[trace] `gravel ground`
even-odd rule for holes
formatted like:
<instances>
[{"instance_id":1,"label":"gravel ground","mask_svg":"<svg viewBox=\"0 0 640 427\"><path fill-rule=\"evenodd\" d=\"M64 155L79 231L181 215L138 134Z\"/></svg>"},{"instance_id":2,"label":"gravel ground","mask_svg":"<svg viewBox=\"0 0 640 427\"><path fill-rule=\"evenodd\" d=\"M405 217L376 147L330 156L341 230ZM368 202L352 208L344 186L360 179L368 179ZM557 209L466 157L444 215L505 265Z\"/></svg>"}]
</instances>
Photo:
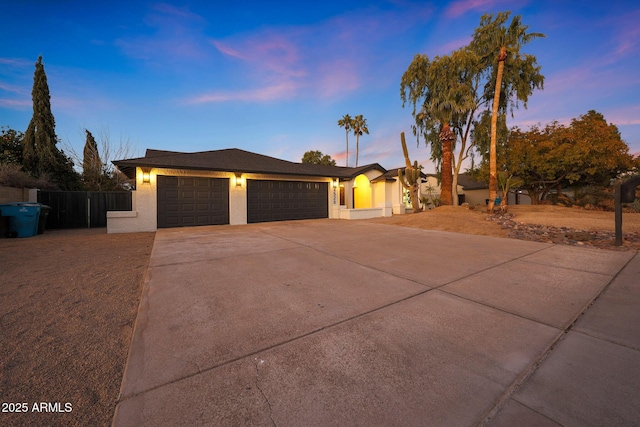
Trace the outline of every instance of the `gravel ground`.
<instances>
[{"instance_id":1,"label":"gravel ground","mask_svg":"<svg viewBox=\"0 0 640 427\"><path fill-rule=\"evenodd\" d=\"M0 239L0 328L2 339L0 350L0 391L2 406L0 426L105 426L111 423L130 343L145 273L153 244L155 233L107 235L105 229L47 230L43 235L20 239ZM24 409L27 413L16 413L16 409Z\"/></svg>"}]
</instances>

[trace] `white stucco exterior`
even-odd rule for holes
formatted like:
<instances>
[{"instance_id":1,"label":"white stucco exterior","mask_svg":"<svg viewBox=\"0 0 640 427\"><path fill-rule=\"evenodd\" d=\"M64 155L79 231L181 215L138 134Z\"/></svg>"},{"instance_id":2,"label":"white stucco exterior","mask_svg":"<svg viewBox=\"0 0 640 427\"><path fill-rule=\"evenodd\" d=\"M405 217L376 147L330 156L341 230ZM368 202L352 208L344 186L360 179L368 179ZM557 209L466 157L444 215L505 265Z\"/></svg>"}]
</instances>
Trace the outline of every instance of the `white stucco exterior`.
<instances>
[{"instance_id":1,"label":"white stucco exterior","mask_svg":"<svg viewBox=\"0 0 640 427\"><path fill-rule=\"evenodd\" d=\"M337 188L337 182L330 178L302 176L290 176L242 173L239 186L235 173L227 172L201 171L176 169L154 168L149 172L149 183L143 182L143 171L139 166L136 170L136 190L132 192L132 211L115 211L107 212L107 233L149 232L157 230L157 175L176 176L186 176L216 178L229 178L229 225L240 225L247 224L247 180L271 180L288 181L327 182L329 187L328 198L328 218L341 218L339 206L339 196Z\"/></svg>"}]
</instances>

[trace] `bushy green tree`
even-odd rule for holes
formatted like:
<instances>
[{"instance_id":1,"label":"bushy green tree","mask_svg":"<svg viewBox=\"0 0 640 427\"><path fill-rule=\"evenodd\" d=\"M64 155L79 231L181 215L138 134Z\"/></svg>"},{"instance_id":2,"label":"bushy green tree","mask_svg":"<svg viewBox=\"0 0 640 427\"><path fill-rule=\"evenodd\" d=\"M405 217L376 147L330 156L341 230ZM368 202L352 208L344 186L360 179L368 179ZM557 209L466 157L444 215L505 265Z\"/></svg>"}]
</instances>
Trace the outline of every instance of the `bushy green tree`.
<instances>
[{"instance_id":1,"label":"bushy green tree","mask_svg":"<svg viewBox=\"0 0 640 427\"><path fill-rule=\"evenodd\" d=\"M337 164L329 155L325 155L320 151L311 150L306 152L305 152L302 158L302 163L327 165L334 166Z\"/></svg>"},{"instance_id":2,"label":"bushy green tree","mask_svg":"<svg viewBox=\"0 0 640 427\"><path fill-rule=\"evenodd\" d=\"M23 154L22 151L22 142L24 135L22 132L14 130L8 127L2 126L0 129L0 164L11 164L22 165Z\"/></svg>"},{"instance_id":3,"label":"bushy green tree","mask_svg":"<svg viewBox=\"0 0 640 427\"><path fill-rule=\"evenodd\" d=\"M501 160L498 171L518 179L522 188L528 191L534 205L545 199L551 190L569 186L580 187L586 186L599 187L608 187L615 178L634 169L638 162L629 153L629 147L622 139L616 126L607 122L602 114L592 110L572 121L567 127L555 121L545 126L532 126L526 131L516 128L511 129L503 144L498 137L498 153ZM489 165L486 157L477 172L479 177L488 180L489 174Z\"/></svg>"},{"instance_id":4,"label":"bushy green tree","mask_svg":"<svg viewBox=\"0 0 640 427\"><path fill-rule=\"evenodd\" d=\"M35 65L34 82L32 91L33 115L23 138L23 169L34 177L49 177L53 183L63 190L70 190L79 189L80 185L79 175L73 170L73 161L57 148L58 139L55 130L55 121L51 110L50 95L46 75L42 61L41 55Z\"/></svg>"}]
</instances>

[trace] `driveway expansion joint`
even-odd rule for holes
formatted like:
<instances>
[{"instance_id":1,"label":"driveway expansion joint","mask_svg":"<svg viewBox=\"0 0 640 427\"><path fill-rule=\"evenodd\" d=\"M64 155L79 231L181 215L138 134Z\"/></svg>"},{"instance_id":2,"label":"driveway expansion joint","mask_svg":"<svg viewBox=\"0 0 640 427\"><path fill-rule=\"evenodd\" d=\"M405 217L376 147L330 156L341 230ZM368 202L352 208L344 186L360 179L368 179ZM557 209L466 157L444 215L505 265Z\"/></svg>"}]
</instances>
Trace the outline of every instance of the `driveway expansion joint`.
<instances>
[{"instance_id":1,"label":"driveway expansion joint","mask_svg":"<svg viewBox=\"0 0 640 427\"><path fill-rule=\"evenodd\" d=\"M273 412L272 406L268 398L260 386L259 381L260 381L259 374L259 365L264 364L264 360L257 357L254 357L252 360L255 367L256 374L255 381L255 385L261 394L269 409L269 418L273 426L277 426L272 416Z\"/></svg>"},{"instance_id":2,"label":"driveway expansion joint","mask_svg":"<svg viewBox=\"0 0 640 427\"><path fill-rule=\"evenodd\" d=\"M611 276L609 280L596 296L589 302L585 306L548 346L541 355L533 360L527 369L522 372L496 401L494 405L486 414L482 421L479 425L484 426L488 425L492 418L494 418L514 395L528 380L537 370L563 339L567 336L570 331L587 336L589 334L574 330L574 327L580 318L584 316L586 313L611 285L637 254L629 259L618 271L615 275ZM624 347L629 347L598 337L591 337L599 340ZM529 320L539 323L541 322L530 319ZM633 350L639 350L631 348Z\"/></svg>"}]
</instances>

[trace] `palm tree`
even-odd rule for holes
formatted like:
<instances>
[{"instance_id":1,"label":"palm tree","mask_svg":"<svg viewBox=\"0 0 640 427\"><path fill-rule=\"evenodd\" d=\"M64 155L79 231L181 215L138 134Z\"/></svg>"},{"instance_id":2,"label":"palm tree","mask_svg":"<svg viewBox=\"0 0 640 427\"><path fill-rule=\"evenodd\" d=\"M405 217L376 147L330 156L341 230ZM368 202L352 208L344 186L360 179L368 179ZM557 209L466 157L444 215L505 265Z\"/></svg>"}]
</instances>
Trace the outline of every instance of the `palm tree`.
<instances>
[{"instance_id":1,"label":"palm tree","mask_svg":"<svg viewBox=\"0 0 640 427\"><path fill-rule=\"evenodd\" d=\"M338 119L338 126L340 127L344 127L346 134L346 166L348 167L349 152L348 147L348 135L350 130L353 126L353 120L350 115L346 114L345 114L342 119Z\"/></svg>"},{"instance_id":2,"label":"palm tree","mask_svg":"<svg viewBox=\"0 0 640 427\"><path fill-rule=\"evenodd\" d=\"M358 165L359 147L359 137L364 133L369 134L369 132L365 118L363 118L363 115L357 115L354 119L352 125L354 133L356 137L356 158L355 167L359 166Z\"/></svg>"},{"instance_id":3,"label":"palm tree","mask_svg":"<svg viewBox=\"0 0 640 427\"><path fill-rule=\"evenodd\" d=\"M453 157L457 135L461 135L460 157L464 156L465 142L463 127L468 127L479 104L474 83L478 74L474 53L465 47L446 56L438 56L431 60L425 55L417 54L402 78L401 85L401 96L403 103L410 102L413 106L413 114L415 121L413 128L414 135L424 138L426 145L431 147L431 157L436 163L436 168L441 178L441 203L447 205L454 204L453 195L457 174L455 176L452 169Z\"/></svg>"},{"instance_id":4,"label":"palm tree","mask_svg":"<svg viewBox=\"0 0 640 427\"><path fill-rule=\"evenodd\" d=\"M497 165L497 122L499 111L513 95L513 91L517 93L517 98L524 101L526 107L527 97L534 87L541 87L543 78L533 81L522 79L522 82L511 81L506 84L506 92L501 103L501 94L503 82L505 64L506 60L521 62L535 62L535 57L526 54L523 59L520 54L521 47L536 38L546 36L540 33L527 33L528 26L523 25L519 15L513 17L508 27L503 26L510 16L510 12L500 12L495 17L491 14L486 14L481 17L480 27L475 31L473 43L482 60L495 75L495 84L491 122L491 132L489 160L490 173L489 180L489 202L487 211L492 213L498 190Z\"/></svg>"},{"instance_id":5,"label":"palm tree","mask_svg":"<svg viewBox=\"0 0 640 427\"><path fill-rule=\"evenodd\" d=\"M453 205L453 196L452 194L453 188L452 161L453 153L452 143L456 140L456 136L448 123L445 122L439 135L439 137L442 147L441 181L441 194L440 198L443 205Z\"/></svg>"}]
</instances>

